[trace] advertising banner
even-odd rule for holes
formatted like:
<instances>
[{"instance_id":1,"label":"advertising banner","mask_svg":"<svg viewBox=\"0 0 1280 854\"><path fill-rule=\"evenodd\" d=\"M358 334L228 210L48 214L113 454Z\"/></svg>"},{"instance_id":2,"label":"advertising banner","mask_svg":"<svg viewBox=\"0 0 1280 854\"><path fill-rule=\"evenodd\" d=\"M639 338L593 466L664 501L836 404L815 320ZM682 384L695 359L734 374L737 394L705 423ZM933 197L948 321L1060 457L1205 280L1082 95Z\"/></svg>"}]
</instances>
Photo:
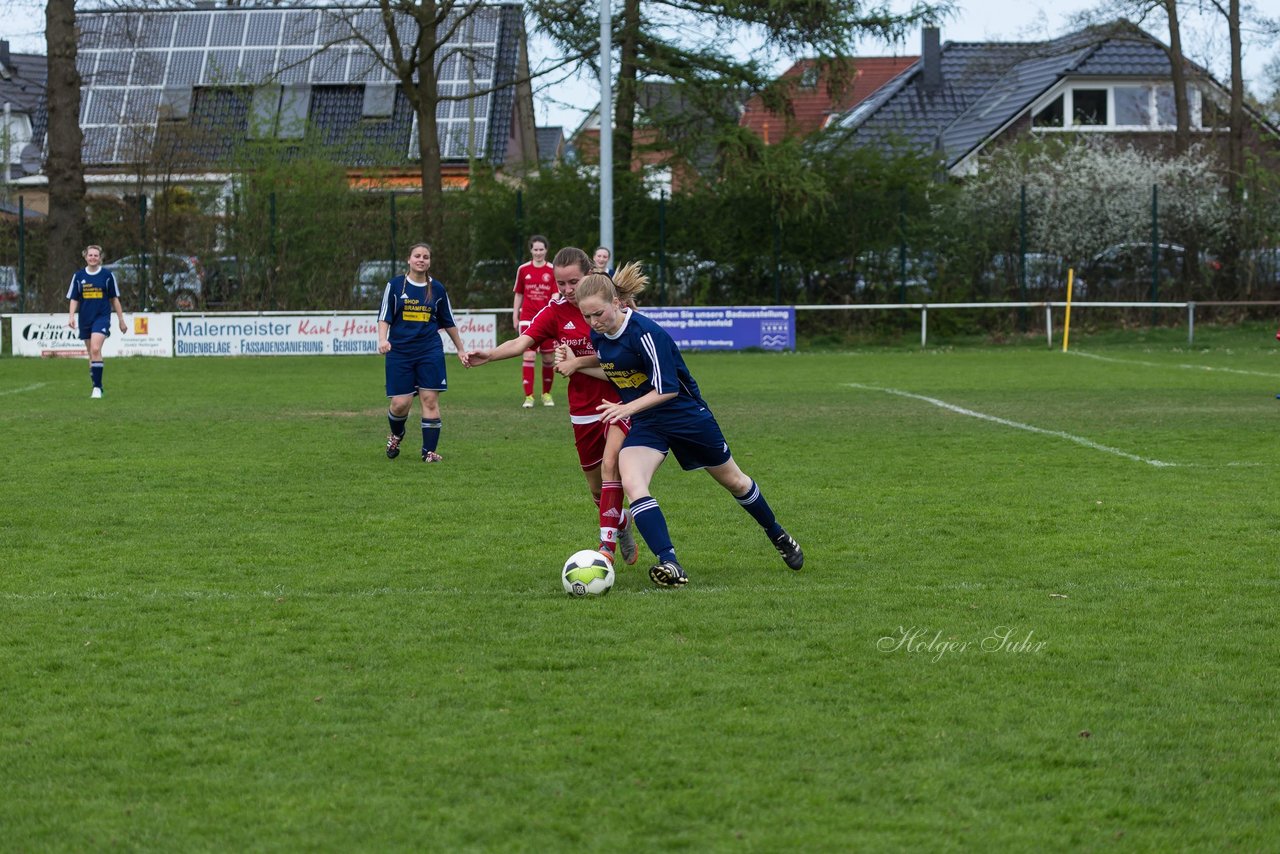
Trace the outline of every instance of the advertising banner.
<instances>
[{"instance_id":1,"label":"advertising banner","mask_svg":"<svg viewBox=\"0 0 1280 854\"><path fill-rule=\"evenodd\" d=\"M16 356L72 357L87 358L86 343L79 338L79 331L68 326L66 313L53 314L12 314L12 354ZM112 335L103 342L103 358L115 358L125 356L156 356L167 357L173 355L173 330L172 315L168 313L129 313L125 312L126 332L121 335L114 313L111 320Z\"/></svg>"},{"instance_id":2,"label":"advertising banner","mask_svg":"<svg viewBox=\"0 0 1280 854\"><path fill-rule=\"evenodd\" d=\"M734 350L750 348L769 350L795 350L795 309L789 306L722 306L718 307L642 307L641 312L659 324L670 334L681 349L698 350Z\"/></svg>"},{"instance_id":3,"label":"advertising banner","mask_svg":"<svg viewBox=\"0 0 1280 854\"><path fill-rule=\"evenodd\" d=\"M174 318L174 347L177 356L332 355L377 354L377 316L369 312L318 316L294 315L241 316L178 316ZM489 349L496 346L496 314L466 314L457 312L454 318L466 349ZM455 352L452 342L446 334L440 333L447 353Z\"/></svg>"}]
</instances>

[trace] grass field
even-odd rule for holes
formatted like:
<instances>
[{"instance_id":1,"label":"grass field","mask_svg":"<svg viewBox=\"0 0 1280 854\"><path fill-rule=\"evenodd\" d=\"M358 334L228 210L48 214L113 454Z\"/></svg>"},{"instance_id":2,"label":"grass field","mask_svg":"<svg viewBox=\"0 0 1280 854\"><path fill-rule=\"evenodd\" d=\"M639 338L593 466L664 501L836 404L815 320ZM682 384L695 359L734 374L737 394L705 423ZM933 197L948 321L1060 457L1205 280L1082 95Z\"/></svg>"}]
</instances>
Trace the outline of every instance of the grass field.
<instances>
[{"instance_id":1,"label":"grass field","mask_svg":"<svg viewBox=\"0 0 1280 854\"><path fill-rule=\"evenodd\" d=\"M1267 329L1196 330L1201 346L1188 351L1176 331L1076 339L1071 356L1031 346L690 355L689 361L737 456L808 554L803 572L787 571L752 521L707 477L665 466L653 484L692 582L682 591L653 589L641 565L622 569L611 596L575 601L562 594L557 567L571 551L594 545L594 512L575 464L564 407L520 411L517 363L451 370L440 465L385 460L381 360L361 357L108 361L105 400L91 402L84 361L0 359L0 779L0 850L598 850L1273 850L1280 835L1280 665L1276 654L1280 349Z\"/></svg>"}]
</instances>

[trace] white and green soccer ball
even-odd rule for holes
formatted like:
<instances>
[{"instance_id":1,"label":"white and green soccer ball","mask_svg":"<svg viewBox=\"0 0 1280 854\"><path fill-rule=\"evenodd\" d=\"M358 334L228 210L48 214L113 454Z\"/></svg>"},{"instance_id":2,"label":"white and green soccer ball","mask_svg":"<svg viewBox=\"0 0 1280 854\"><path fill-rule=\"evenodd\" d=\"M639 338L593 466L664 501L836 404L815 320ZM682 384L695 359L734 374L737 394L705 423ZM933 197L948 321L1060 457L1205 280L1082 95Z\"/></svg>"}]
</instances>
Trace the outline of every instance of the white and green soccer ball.
<instances>
[{"instance_id":1,"label":"white and green soccer ball","mask_svg":"<svg viewBox=\"0 0 1280 854\"><path fill-rule=\"evenodd\" d=\"M591 550L581 550L573 554L565 561L562 572L563 587L568 594L575 597L600 596L607 594L614 584L615 576L613 565L609 559L599 551Z\"/></svg>"}]
</instances>

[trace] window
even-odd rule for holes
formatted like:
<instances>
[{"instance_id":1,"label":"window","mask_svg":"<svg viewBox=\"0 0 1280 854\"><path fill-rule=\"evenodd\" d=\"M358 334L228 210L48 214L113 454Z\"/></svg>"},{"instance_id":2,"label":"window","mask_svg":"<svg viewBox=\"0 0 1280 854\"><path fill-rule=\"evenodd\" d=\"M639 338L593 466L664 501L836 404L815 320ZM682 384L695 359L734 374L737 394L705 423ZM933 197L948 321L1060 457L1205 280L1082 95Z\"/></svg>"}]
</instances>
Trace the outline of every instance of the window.
<instances>
[{"instance_id":1,"label":"window","mask_svg":"<svg viewBox=\"0 0 1280 854\"><path fill-rule=\"evenodd\" d=\"M311 89L308 85L291 84L287 85L269 85L254 89L248 121L247 136L251 139L300 139L305 135L306 123L310 103Z\"/></svg>"},{"instance_id":2,"label":"window","mask_svg":"<svg viewBox=\"0 0 1280 854\"><path fill-rule=\"evenodd\" d=\"M1151 124L1151 92L1148 87L1136 86L1118 86L1114 88L1115 114L1115 124L1122 126L1147 126Z\"/></svg>"},{"instance_id":3,"label":"window","mask_svg":"<svg viewBox=\"0 0 1280 854\"><path fill-rule=\"evenodd\" d=\"M1066 87L1065 91L1034 112L1032 116L1032 127L1038 130L1065 130L1088 129L1129 131L1134 130L1169 130L1176 126L1176 109L1171 85L1157 82L1127 83ZM1189 125L1194 129L1213 128L1215 119L1210 99L1199 89L1188 89Z\"/></svg>"},{"instance_id":4,"label":"window","mask_svg":"<svg viewBox=\"0 0 1280 854\"><path fill-rule=\"evenodd\" d=\"M1107 89L1088 89L1078 88L1071 91L1073 101L1072 124L1089 126L1108 125L1108 112L1107 107L1108 93Z\"/></svg>"},{"instance_id":5,"label":"window","mask_svg":"<svg viewBox=\"0 0 1280 854\"><path fill-rule=\"evenodd\" d=\"M1033 116L1033 127L1050 127L1059 128L1063 127L1064 113L1064 95L1060 95Z\"/></svg>"},{"instance_id":6,"label":"window","mask_svg":"<svg viewBox=\"0 0 1280 854\"><path fill-rule=\"evenodd\" d=\"M800 80L800 88L807 90L816 90L819 82L819 69L815 66L809 66L802 72Z\"/></svg>"}]
</instances>

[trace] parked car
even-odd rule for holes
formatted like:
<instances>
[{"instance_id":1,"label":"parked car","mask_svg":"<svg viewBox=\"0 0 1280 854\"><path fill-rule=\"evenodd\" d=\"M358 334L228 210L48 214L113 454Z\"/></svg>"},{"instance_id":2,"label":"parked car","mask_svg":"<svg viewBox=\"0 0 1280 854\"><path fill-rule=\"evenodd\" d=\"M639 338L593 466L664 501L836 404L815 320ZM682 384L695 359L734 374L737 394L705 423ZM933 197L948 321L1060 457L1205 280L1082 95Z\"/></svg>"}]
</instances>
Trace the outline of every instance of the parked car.
<instances>
[{"instance_id":1,"label":"parked car","mask_svg":"<svg viewBox=\"0 0 1280 854\"><path fill-rule=\"evenodd\" d=\"M11 311L17 308L21 295L16 268L12 266L0 266L0 308Z\"/></svg>"},{"instance_id":2,"label":"parked car","mask_svg":"<svg viewBox=\"0 0 1280 854\"><path fill-rule=\"evenodd\" d=\"M391 279L404 272L406 266L403 261L389 260L364 260L358 266L353 287L352 296L355 306L363 308L374 308L379 305L386 285Z\"/></svg>"},{"instance_id":3,"label":"parked car","mask_svg":"<svg viewBox=\"0 0 1280 854\"><path fill-rule=\"evenodd\" d=\"M181 254L158 254L154 255L130 255L105 264L114 273L123 293L130 300L141 299L143 292L142 274L145 268L147 279L146 295L148 303L168 305L179 311L192 311L198 309L203 299L205 272L197 256Z\"/></svg>"},{"instance_id":4,"label":"parked car","mask_svg":"<svg viewBox=\"0 0 1280 854\"><path fill-rule=\"evenodd\" d=\"M1115 299L1126 300L1143 300L1149 298L1152 279L1152 244L1144 242L1127 242L1110 246L1091 258L1078 270L1073 296L1101 300ZM1160 287L1184 279L1186 248L1178 244L1160 243L1156 245ZM1222 265L1212 256L1205 253L1200 256L1200 265L1216 271Z\"/></svg>"},{"instance_id":5,"label":"parked car","mask_svg":"<svg viewBox=\"0 0 1280 854\"><path fill-rule=\"evenodd\" d=\"M995 255L987 268L991 283L1007 286L1014 289L1010 293L1015 295L1022 282L1021 258L1025 257L1027 289L1042 292L1065 291L1067 276L1067 264L1062 257L1054 254L1037 252L1027 252L1024 257L1018 253Z\"/></svg>"},{"instance_id":6,"label":"parked car","mask_svg":"<svg viewBox=\"0 0 1280 854\"><path fill-rule=\"evenodd\" d=\"M1242 267L1244 272L1251 277L1253 282L1258 285L1269 286L1280 284L1280 248L1266 248L1245 251L1242 255Z\"/></svg>"}]
</instances>

